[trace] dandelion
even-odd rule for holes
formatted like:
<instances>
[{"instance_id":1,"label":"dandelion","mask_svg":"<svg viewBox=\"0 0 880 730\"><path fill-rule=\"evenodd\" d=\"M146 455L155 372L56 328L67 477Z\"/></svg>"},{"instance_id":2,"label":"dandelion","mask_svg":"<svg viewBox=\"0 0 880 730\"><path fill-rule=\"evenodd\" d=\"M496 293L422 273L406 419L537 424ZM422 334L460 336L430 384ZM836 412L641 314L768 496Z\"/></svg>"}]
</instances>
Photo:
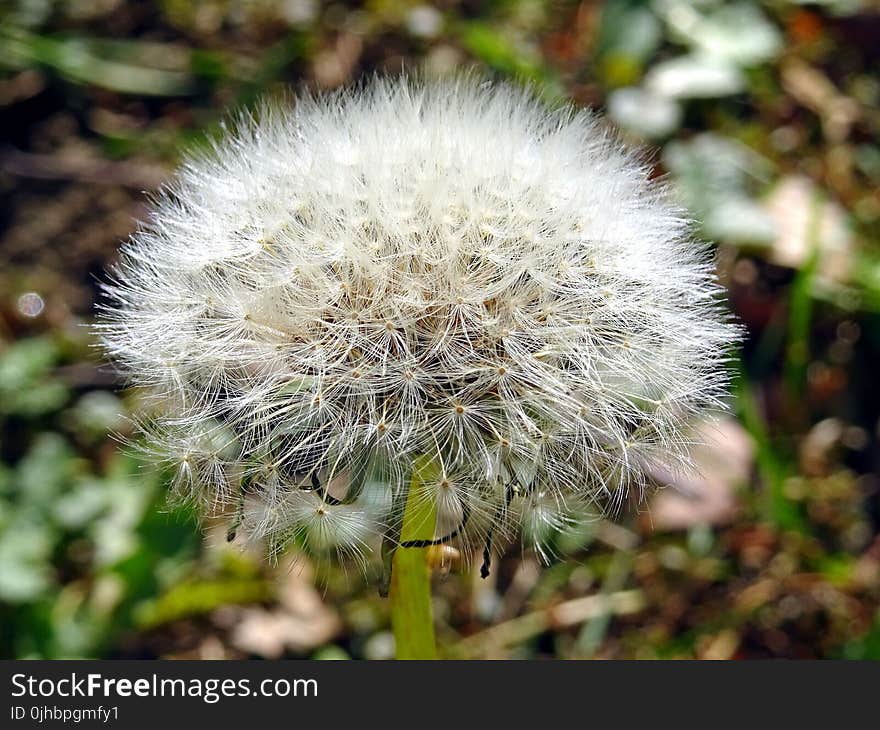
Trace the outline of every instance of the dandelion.
<instances>
[{"instance_id":1,"label":"dandelion","mask_svg":"<svg viewBox=\"0 0 880 730\"><path fill-rule=\"evenodd\" d=\"M721 406L727 381L726 352L737 333L722 311L708 253L692 239L689 223L637 154L624 148L592 114L567 107L549 109L528 91L461 78L444 82L377 80L354 91L298 99L292 106L268 103L186 162L173 182L158 195L151 217L122 249L99 326L107 352L134 384L144 386L158 401L145 431L176 468L175 488L210 512L236 508L238 531L281 548L295 539L310 548L359 555L382 539L387 547L447 545L465 552L484 551L484 571L489 570L492 540L524 528L532 536L641 498L654 465L686 467L690 418ZM401 528L405 514L418 515L424 524Z\"/></svg>"}]
</instances>

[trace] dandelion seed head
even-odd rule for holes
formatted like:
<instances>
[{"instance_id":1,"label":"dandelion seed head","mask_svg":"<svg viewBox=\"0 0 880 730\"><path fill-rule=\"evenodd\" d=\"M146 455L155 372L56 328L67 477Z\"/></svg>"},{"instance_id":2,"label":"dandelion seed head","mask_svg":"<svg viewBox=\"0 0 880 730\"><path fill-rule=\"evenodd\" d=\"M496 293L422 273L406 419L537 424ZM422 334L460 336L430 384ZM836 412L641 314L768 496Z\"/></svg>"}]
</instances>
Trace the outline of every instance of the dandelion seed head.
<instances>
[{"instance_id":1,"label":"dandelion seed head","mask_svg":"<svg viewBox=\"0 0 880 730\"><path fill-rule=\"evenodd\" d=\"M106 350L129 380L155 396L158 415L145 428L153 445L176 469L174 490L210 511L239 505L242 532L281 545L300 538L315 549L360 555L379 536L390 536L415 460L428 455L439 465L441 477L426 492L437 506L436 537L453 532L459 548L474 549L487 536L523 527L538 535L589 512L613 509L645 489L652 463L687 465L688 420L723 406L727 351L737 333L723 312L707 251L693 240L688 222L637 154L624 148L593 114L568 107L549 109L528 91L461 78L442 82L379 79L355 90L264 105L184 163L176 178L158 194L151 217L123 247L98 324Z\"/></svg>"}]
</instances>

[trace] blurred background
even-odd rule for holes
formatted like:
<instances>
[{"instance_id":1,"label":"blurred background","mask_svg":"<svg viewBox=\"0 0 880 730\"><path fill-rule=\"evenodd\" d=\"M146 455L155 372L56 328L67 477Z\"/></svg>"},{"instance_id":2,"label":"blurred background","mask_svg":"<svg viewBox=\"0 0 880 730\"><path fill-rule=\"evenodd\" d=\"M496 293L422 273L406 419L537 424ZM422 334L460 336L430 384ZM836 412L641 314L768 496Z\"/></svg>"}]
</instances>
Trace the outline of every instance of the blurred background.
<instances>
[{"instance_id":1,"label":"blurred background","mask_svg":"<svg viewBox=\"0 0 880 730\"><path fill-rule=\"evenodd\" d=\"M604 109L629 140L647 145L648 155L717 246L718 269L738 317L747 329L729 416L720 423L714 446L697 452L701 475L655 495L641 511L564 532L553 539L558 560L545 570L534 556L513 545L485 582L463 566L435 579L435 609L443 654L456 657L733 658L880 658L880 120L880 8L859 0L477 1L321 3L316 0L3 0L0 8L0 657L385 658L394 655L386 604L376 593L376 575L292 555L272 565L224 539L224 530L165 504L162 478L120 446L136 395L119 391L112 372L101 364L88 328L103 271L183 152L217 127L226 111L287 87L335 88L376 70L481 68L497 76L533 82L549 98Z\"/></svg>"}]
</instances>

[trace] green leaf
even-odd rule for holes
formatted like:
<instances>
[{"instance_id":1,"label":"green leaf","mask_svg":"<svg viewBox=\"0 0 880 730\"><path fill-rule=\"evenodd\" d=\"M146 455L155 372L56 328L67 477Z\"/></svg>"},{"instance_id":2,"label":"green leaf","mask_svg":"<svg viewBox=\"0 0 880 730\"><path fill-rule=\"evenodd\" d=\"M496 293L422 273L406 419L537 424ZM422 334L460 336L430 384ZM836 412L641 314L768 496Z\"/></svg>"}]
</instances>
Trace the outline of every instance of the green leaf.
<instances>
[{"instance_id":1,"label":"green leaf","mask_svg":"<svg viewBox=\"0 0 880 730\"><path fill-rule=\"evenodd\" d=\"M524 80L541 81L546 79L548 74L537 55L529 52L527 48L520 47L507 35L488 24L476 20L459 24L458 33L461 44L471 53L490 67L507 75Z\"/></svg>"},{"instance_id":2,"label":"green leaf","mask_svg":"<svg viewBox=\"0 0 880 730\"><path fill-rule=\"evenodd\" d=\"M632 84L640 78L646 63L659 47L662 41L662 31L660 22L653 11L642 0L611 0L603 5L600 27L597 42L597 63L601 76L605 83L612 87Z\"/></svg>"},{"instance_id":3,"label":"green leaf","mask_svg":"<svg viewBox=\"0 0 880 730\"><path fill-rule=\"evenodd\" d=\"M0 600L12 603L23 603L36 600L48 590L52 582L52 574L49 563L54 543L54 537L49 526L23 515L13 515L6 527L0 535Z\"/></svg>"},{"instance_id":4,"label":"green leaf","mask_svg":"<svg viewBox=\"0 0 880 730\"><path fill-rule=\"evenodd\" d=\"M135 612L135 619L138 626L144 629L149 628L187 617L206 614L221 606L257 603L269 600L273 596L274 590L270 582L262 578L255 577L246 579L228 578L213 580L196 580L176 585L159 599L143 603Z\"/></svg>"},{"instance_id":5,"label":"green leaf","mask_svg":"<svg viewBox=\"0 0 880 730\"><path fill-rule=\"evenodd\" d=\"M704 233L708 238L744 245L768 245L774 240L776 233L775 225L769 215L753 196L753 190L770 172L767 162L749 149L733 140L711 133L703 133L686 142L670 142L663 151L663 163L672 175L679 198L702 224Z\"/></svg>"},{"instance_id":6,"label":"green leaf","mask_svg":"<svg viewBox=\"0 0 880 730\"><path fill-rule=\"evenodd\" d=\"M155 62L172 53L180 53L180 48L168 47L156 54L156 44L143 45L132 41L103 42L78 37L60 38L31 34L22 29L6 26L0 32L0 63L15 68L25 68L38 65L50 68L71 81L95 85L114 91L138 95L175 96L189 94L193 89L192 77L187 71L158 68Z\"/></svg>"},{"instance_id":7,"label":"green leaf","mask_svg":"<svg viewBox=\"0 0 880 730\"><path fill-rule=\"evenodd\" d=\"M0 356L0 411L7 414L33 417L55 411L62 407L69 397L69 391L63 383L48 377L61 356L58 347L50 337L35 337L18 341L5 350Z\"/></svg>"},{"instance_id":8,"label":"green leaf","mask_svg":"<svg viewBox=\"0 0 880 730\"><path fill-rule=\"evenodd\" d=\"M739 66L753 66L770 60L778 54L782 47L782 37L778 30L752 2L739 2L721 5L717 10L703 14L693 3L672 0L661 4L666 9L665 18L670 30L672 39L689 45L694 49L717 58L729 61Z\"/></svg>"},{"instance_id":9,"label":"green leaf","mask_svg":"<svg viewBox=\"0 0 880 730\"><path fill-rule=\"evenodd\" d=\"M66 487L71 485L79 465L71 448L64 438L54 433L39 434L30 449L18 466L15 484L17 494L20 504L29 506L41 512L49 511L54 501Z\"/></svg>"}]
</instances>

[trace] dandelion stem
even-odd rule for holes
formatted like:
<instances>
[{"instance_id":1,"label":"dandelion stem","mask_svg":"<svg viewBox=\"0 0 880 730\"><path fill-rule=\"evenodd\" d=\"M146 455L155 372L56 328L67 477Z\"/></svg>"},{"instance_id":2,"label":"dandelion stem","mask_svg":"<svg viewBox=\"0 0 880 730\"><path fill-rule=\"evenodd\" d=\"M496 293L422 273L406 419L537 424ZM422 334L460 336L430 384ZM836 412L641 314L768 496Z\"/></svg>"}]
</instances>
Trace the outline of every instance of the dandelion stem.
<instances>
[{"instance_id":1,"label":"dandelion stem","mask_svg":"<svg viewBox=\"0 0 880 730\"><path fill-rule=\"evenodd\" d=\"M398 547L394 554L390 590L391 619L398 659L436 659L436 648L431 603L430 569L427 560L427 547L408 547ZM400 539L401 543L430 539L434 533L436 508L432 499L428 499L424 493L426 482L438 473L438 468L429 458L423 457L415 461L403 516Z\"/></svg>"}]
</instances>

